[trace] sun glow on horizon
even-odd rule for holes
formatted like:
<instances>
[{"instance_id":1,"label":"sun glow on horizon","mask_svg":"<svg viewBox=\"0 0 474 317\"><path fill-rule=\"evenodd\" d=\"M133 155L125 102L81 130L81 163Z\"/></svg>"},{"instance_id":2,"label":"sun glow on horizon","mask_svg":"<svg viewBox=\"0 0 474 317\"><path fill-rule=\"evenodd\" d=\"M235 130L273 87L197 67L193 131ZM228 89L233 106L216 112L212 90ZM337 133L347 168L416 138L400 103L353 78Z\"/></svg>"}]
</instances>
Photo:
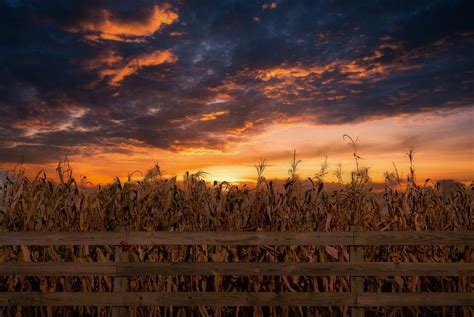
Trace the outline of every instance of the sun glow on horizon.
<instances>
[{"instance_id":1,"label":"sun glow on horizon","mask_svg":"<svg viewBox=\"0 0 474 317\"><path fill-rule=\"evenodd\" d=\"M458 113L406 115L390 118L380 118L358 123L339 125L318 125L305 122L291 123L276 123L269 126L261 133L240 142L229 144L227 149L221 150L201 148L182 149L176 152L137 145L127 145L128 153L100 153L88 156L74 155L69 157L75 176L86 176L89 181L100 184L109 183L116 177L127 180L129 173L137 170L141 171L133 176L137 179L158 162L165 178L176 176L180 179L187 171L192 173L201 170L206 172L204 179L209 182L218 181L239 184L254 184L257 178L255 166L260 158L265 158L268 164L263 175L268 179L284 179L288 177L289 164L292 158L292 151L296 148L297 158L303 160L298 172L302 178L314 177L327 155L330 170L324 180L331 182L337 181L332 171L340 165L346 182L354 166L352 150L342 138L343 133L359 137L359 155L363 158L360 162L361 166L369 167L369 175L374 182L384 182L383 172L393 170L393 162L405 176L408 169L408 162L405 154L412 145L415 149L415 166L418 177L422 180L429 178L433 179L454 178L460 181L471 181L474 177L472 136L468 135L452 144L452 134L458 126L462 126L471 121L473 111L469 109ZM23 164L31 177L41 169L45 169L49 175L54 175L57 162L48 164ZM411 132L423 121L429 120L430 125L415 135ZM13 169L15 164L3 164L1 169ZM432 135L439 133L439 139L433 140ZM439 151L440 143L446 150Z\"/></svg>"}]
</instances>

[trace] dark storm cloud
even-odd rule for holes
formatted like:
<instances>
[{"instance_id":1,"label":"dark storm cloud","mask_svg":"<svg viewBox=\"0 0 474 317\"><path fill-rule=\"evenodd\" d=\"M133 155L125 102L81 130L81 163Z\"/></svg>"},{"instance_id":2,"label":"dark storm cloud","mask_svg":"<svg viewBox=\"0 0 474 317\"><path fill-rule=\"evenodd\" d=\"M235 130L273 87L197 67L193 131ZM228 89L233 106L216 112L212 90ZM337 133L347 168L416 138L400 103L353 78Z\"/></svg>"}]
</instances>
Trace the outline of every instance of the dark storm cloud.
<instances>
[{"instance_id":1,"label":"dark storm cloud","mask_svg":"<svg viewBox=\"0 0 474 317\"><path fill-rule=\"evenodd\" d=\"M38 162L58 160L63 155L90 151L115 152L124 151L115 144L138 144L169 149L192 147L224 148L229 141L237 141L263 131L266 126L277 121L307 121L332 124L362 121L371 118L471 106L474 98L474 19L469 17L474 8L470 1L418 1L414 2L330 1L176 1L167 3L159 1L10 1L0 1L0 162L18 162L25 159Z\"/></svg>"}]
</instances>

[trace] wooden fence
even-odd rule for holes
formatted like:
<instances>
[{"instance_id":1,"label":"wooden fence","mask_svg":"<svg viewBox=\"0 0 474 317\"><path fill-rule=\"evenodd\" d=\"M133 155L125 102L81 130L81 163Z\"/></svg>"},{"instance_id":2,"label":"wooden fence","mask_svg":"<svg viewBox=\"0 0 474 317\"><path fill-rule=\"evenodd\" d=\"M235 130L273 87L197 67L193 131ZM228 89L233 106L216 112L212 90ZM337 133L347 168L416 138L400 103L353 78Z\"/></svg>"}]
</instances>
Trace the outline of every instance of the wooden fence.
<instances>
[{"instance_id":1,"label":"wooden fence","mask_svg":"<svg viewBox=\"0 0 474 317\"><path fill-rule=\"evenodd\" d=\"M364 276L474 276L474 263L426 263L410 262L400 263L364 261L364 246L375 245L474 245L474 231L380 232L363 232L354 227L351 232L127 232L78 232L62 233L12 232L0 233L0 246L36 245L40 246L61 245L116 245L115 262L103 263L28 262L0 263L0 275L55 276L114 276L114 291L82 293L74 292L0 292L0 306L117 306L115 315L124 314L124 306L292 306L351 306L353 316L364 316L364 307L389 306L474 306L474 293L364 293ZM269 245L346 245L350 246L350 262L263 263L218 263L214 262L132 263L127 262L128 256L121 246L125 243L129 245L235 245L246 246ZM318 293L314 292L249 292L245 293L231 292L127 292L128 285L125 277L135 275L193 275L276 276L351 276L351 292Z\"/></svg>"}]
</instances>

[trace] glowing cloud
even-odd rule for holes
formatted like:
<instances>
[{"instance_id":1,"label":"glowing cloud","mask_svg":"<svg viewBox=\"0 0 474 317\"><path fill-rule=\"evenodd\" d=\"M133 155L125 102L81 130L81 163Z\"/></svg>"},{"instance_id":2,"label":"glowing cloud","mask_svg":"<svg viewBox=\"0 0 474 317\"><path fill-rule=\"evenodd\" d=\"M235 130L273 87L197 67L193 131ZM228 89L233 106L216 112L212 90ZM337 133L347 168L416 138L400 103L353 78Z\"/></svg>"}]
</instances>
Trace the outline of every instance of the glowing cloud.
<instances>
[{"instance_id":1,"label":"glowing cloud","mask_svg":"<svg viewBox=\"0 0 474 317\"><path fill-rule=\"evenodd\" d=\"M233 132L238 135L240 135L244 133L248 130L252 129L254 126L252 122L248 121L246 121L243 127L234 129Z\"/></svg>"},{"instance_id":2,"label":"glowing cloud","mask_svg":"<svg viewBox=\"0 0 474 317\"><path fill-rule=\"evenodd\" d=\"M110 77L109 82L110 85L118 86L122 81L125 78L139 71L140 68L144 67L155 66L166 63L173 63L177 61L177 57L169 50L162 51L154 51L156 52L142 54L129 59L127 63L121 67L110 69L101 70L99 74L100 78L103 79L106 77Z\"/></svg>"},{"instance_id":3,"label":"glowing cloud","mask_svg":"<svg viewBox=\"0 0 474 317\"><path fill-rule=\"evenodd\" d=\"M23 130L23 135L29 137L33 136L38 133L57 131L66 131L70 129L83 130L79 125L78 127L76 121L84 116L89 111L87 108L79 106L66 104L64 106L56 108L54 112L41 107L37 110L42 114L38 116L26 118L12 124L12 127Z\"/></svg>"},{"instance_id":4,"label":"glowing cloud","mask_svg":"<svg viewBox=\"0 0 474 317\"><path fill-rule=\"evenodd\" d=\"M257 71L257 77L263 81L267 81L273 78L279 78L277 79L295 77L297 78L309 76L313 74L320 75L326 72L334 69L335 63L331 63L323 66L318 66L306 67L302 66L286 67L278 67L270 69Z\"/></svg>"},{"instance_id":5,"label":"glowing cloud","mask_svg":"<svg viewBox=\"0 0 474 317\"><path fill-rule=\"evenodd\" d=\"M206 114L204 114L200 117L200 121L210 121L215 120L220 116L228 115L229 113L229 111L227 110L223 111L218 111Z\"/></svg>"},{"instance_id":6,"label":"glowing cloud","mask_svg":"<svg viewBox=\"0 0 474 317\"><path fill-rule=\"evenodd\" d=\"M86 60L83 64L86 69L91 70L99 69L105 66L111 67L120 63L123 61L123 57L120 56L116 51L110 50L104 50L106 51L101 51L99 55L96 57L92 59Z\"/></svg>"},{"instance_id":7,"label":"glowing cloud","mask_svg":"<svg viewBox=\"0 0 474 317\"><path fill-rule=\"evenodd\" d=\"M67 29L71 32L78 33L90 33L83 36L87 39L93 41L97 41L101 39L119 41L129 41L129 37L143 37L152 35L164 25L169 25L177 21L179 17L177 13L171 11L171 6L167 4L162 5L155 5L151 10L151 12L147 19L143 21L123 21L114 16L109 10L105 9L99 10L96 14L97 16L95 20L91 21L83 21L78 25Z\"/></svg>"}]
</instances>

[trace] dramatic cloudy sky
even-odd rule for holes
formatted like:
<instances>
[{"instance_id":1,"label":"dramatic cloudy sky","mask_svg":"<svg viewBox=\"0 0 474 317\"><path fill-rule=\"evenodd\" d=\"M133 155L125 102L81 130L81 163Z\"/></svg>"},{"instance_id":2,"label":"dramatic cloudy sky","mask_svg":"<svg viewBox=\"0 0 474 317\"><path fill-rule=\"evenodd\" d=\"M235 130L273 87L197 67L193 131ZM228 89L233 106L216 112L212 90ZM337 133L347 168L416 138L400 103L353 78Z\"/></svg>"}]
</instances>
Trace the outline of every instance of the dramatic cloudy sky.
<instances>
[{"instance_id":1,"label":"dramatic cloudy sky","mask_svg":"<svg viewBox=\"0 0 474 317\"><path fill-rule=\"evenodd\" d=\"M342 138L343 133L360 138L360 153L374 180L381 181L383 171L391 169L393 162L406 172L406 152L412 145L415 149L415 163L419 177L473 179L474 52L474 6L472 1L312 1L289 0L274 1L186 0L163 2L149 0L135 1L38 1L0 0L0 169L9 169L22 162L29 171L50 170L67 154L77 174L86 175L93 181L101 183L135 170L145 170L158 161L168 175L204 169L211 179L245 182L255 178L254 163L264 156L270 165L266 176L285 178L294 148L303 163L301 172L305 177L314 175L326 154L332 169L340 163L347 174L353 167L351 150Z\"/></svg>"}]
</instances>

